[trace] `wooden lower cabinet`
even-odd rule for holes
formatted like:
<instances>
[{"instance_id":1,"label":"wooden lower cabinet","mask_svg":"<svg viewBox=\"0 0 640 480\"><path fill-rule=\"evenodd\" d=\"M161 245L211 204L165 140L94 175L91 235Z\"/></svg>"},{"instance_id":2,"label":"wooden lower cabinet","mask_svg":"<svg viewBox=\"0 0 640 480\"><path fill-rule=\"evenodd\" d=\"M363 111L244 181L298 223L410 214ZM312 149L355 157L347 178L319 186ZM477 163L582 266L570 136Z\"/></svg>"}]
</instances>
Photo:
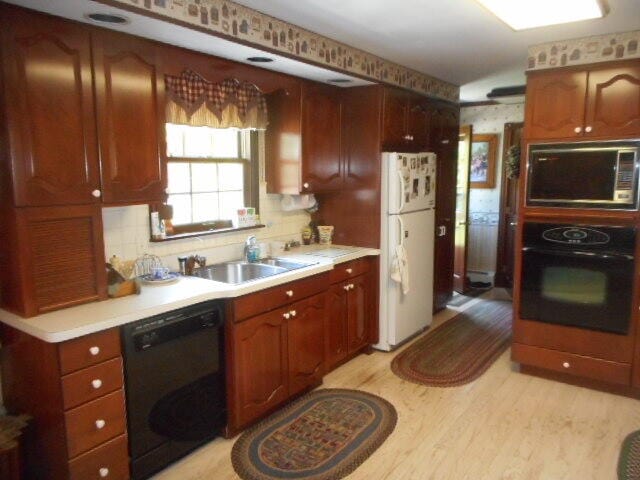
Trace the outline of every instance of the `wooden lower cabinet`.
<instances>
[{"instance_id":1,"label":"wooden lower cabinet","mask_svg":"<svg viewBox=\"0 0 640 480\"><path fill-rule=\"evenodd\" d=\"M292 305L290 310L287 331L287 339L289 366L289 395L294 395L308 388L321 383L324 372L325 358L325 346L322 340L324 336L325 306L325 294L320 294Z\"/></svg>"},{"instance_id":2,"label":"wooden lower cabinet","mask_svg":"<svg viewBox=\"0 0 640 480\"><path fill-rule=\"evenodd\" d=\"M232 366L234 387L230 398L232 403L230 423L237 428L242 427L284 401L288 398L287 324L283 316L287 310L280 309L248 319L234 325L232 329L233 351L230 361Z\"/></svg>"},{"instance_id":3,"label":"wooden lower cabinet","mask_svg":"<svg viewBox=\"0 0 640 480\"><path fill-rule=\"evenodd\" d=\"M369 344L373 312L372 303L374 299L373 290L372 274L368 273L354 277L331 286L327 294L327 313L325 335L327 370L328 371L340 364L346 359Z\"/></svg>"},{"instance_id":4,"label":"wooden lower cabinet","mask_svg":"<svg viewBox=\"0 0 640 480\"><path fill-rule=\"evenodd\" d=\"M28 413L32 418L30 435L25 436L22 448L27 478L44 478L53 480L106 478L124 480L129 479L129 460L126 436L126 418L122 363L118 329L113 329L57 344L48 343L6 326L2 326L3 360L2 364L3 398L9 414Z\"/></svg>"}]
</instances>

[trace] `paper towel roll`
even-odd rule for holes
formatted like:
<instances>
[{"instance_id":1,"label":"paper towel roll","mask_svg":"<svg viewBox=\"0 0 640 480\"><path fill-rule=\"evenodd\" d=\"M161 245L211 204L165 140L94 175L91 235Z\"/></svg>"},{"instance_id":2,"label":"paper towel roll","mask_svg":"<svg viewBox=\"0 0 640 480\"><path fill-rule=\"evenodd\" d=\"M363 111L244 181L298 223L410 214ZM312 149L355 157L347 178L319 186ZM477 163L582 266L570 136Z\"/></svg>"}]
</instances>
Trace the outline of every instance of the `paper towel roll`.
<instances>
[{"instance_id":1,"label":"paper towel roll","mask_svg":"<svg viewBox=\"0 0 640 480\"><path fill-rule=\"evenodd\" d=\"M316 200L313 194L306 194L304 195L283 195L281 201L281 207L283 211L288 211L301 210L313 208L316 204Z\"/></svg>"}]
</instances>

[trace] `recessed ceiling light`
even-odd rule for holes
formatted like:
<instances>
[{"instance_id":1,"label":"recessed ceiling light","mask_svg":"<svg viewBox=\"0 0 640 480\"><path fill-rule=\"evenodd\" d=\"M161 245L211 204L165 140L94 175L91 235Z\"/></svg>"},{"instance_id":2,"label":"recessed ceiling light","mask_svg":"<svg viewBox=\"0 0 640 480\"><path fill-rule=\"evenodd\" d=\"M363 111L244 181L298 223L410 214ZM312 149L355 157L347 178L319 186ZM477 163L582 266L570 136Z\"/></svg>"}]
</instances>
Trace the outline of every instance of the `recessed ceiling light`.
<instances>
[{"instance_id":1,"label":"recessed ceiling light","mask_svg":"<svg viewBox=\"0 0 640 480\"><path fill-rule=\"evenodd\" d=\"M126 24L131 23L127 17L118 14L98 13L90 13L84 15L84 17L95 22L103 23L116 24Z\"/></svg>"},{"instance_id":2,"label":"recessed ceiling light","mask_svg":"<svg viewBox=\"0 0 640 480\"><path fill-rule=\"evenodd\" d=\"M351 83L352 81L351 79L341 78L334 78L336 79L331 79L327 80L328 82L333 83Z\"/></svg>"},{"instance_id":3,"label":"recessed ceiling light","mask_svg":"<svg viewBox=\"0 0 640 480\"><path fill-rule=\"evenodd\" d=\"M509 26L515 30L520 30L604 17L606 11L600 0L476 0Z\"/></svg>"},{"instance_id":4,"label":"recessed ceiling light","mask_svg":"<svg viewBox=\"0 0 640 480\"><path fill-rule=\"evenodd\" d=\"M253 57L249 57L248 56L247 61L257 63L269 63L274 61L273 59L268 57L255 56Z\"/></svg>"}]
</instances>

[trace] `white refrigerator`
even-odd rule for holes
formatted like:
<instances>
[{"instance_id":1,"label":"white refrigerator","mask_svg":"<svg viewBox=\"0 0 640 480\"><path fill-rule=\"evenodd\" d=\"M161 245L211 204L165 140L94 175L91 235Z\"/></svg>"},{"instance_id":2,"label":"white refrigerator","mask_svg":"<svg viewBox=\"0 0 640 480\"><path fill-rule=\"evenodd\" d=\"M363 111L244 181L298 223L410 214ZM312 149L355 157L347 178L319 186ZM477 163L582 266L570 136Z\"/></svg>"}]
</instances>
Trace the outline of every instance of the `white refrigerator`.
<instances>
[{"instance_id":1,"label":"white refrigerator","mask_svg":"<svg viewBox=\"0 0 640 480\"><path fill-rule=\"evenodd\" d=\"M380 282L380 303L379 307L380 337L374 348L387 351L391 350L430 325L432 319L435 203L436 175L436 155L432 153L421 153L409 154L384 152L382 159L382 180ZM401 285L390 277L398 244L403 244L407 256L409 291L405 294Z\"/></svg>"}]
</instances>

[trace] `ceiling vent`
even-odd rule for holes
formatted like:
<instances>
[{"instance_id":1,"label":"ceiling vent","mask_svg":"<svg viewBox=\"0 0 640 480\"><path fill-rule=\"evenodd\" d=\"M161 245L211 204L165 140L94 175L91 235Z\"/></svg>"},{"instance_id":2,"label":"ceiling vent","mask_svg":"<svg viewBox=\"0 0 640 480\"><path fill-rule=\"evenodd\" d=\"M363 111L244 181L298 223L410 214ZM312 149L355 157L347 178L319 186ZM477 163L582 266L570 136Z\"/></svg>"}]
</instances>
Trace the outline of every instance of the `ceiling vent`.
<instances>
[{"instance_id":1,"label":"ceiling vent","mask_svg":"<svg viewBox=\"0 0 640 480\"><path fill-rule=\"evenodd\" d=\"M113 24L119 24L121 25L130 23L130 20L126 17L118 14L96 13L89 13L84 15L84 17L94 22L100 23Z\"/></svg>"},{"instance_id":2,"label":"ceiling vent","mask_svg":"<svg viewBox=\"0 0 640 480\"><path fill-rule=\"evenodd\" d=\"M487 94L487 98L496 102L504 104L510 104L525 103L525 94L526 88L524 84L520 86L514 86L494 88L491 92Z\"/></svg>"}]
</instances>

